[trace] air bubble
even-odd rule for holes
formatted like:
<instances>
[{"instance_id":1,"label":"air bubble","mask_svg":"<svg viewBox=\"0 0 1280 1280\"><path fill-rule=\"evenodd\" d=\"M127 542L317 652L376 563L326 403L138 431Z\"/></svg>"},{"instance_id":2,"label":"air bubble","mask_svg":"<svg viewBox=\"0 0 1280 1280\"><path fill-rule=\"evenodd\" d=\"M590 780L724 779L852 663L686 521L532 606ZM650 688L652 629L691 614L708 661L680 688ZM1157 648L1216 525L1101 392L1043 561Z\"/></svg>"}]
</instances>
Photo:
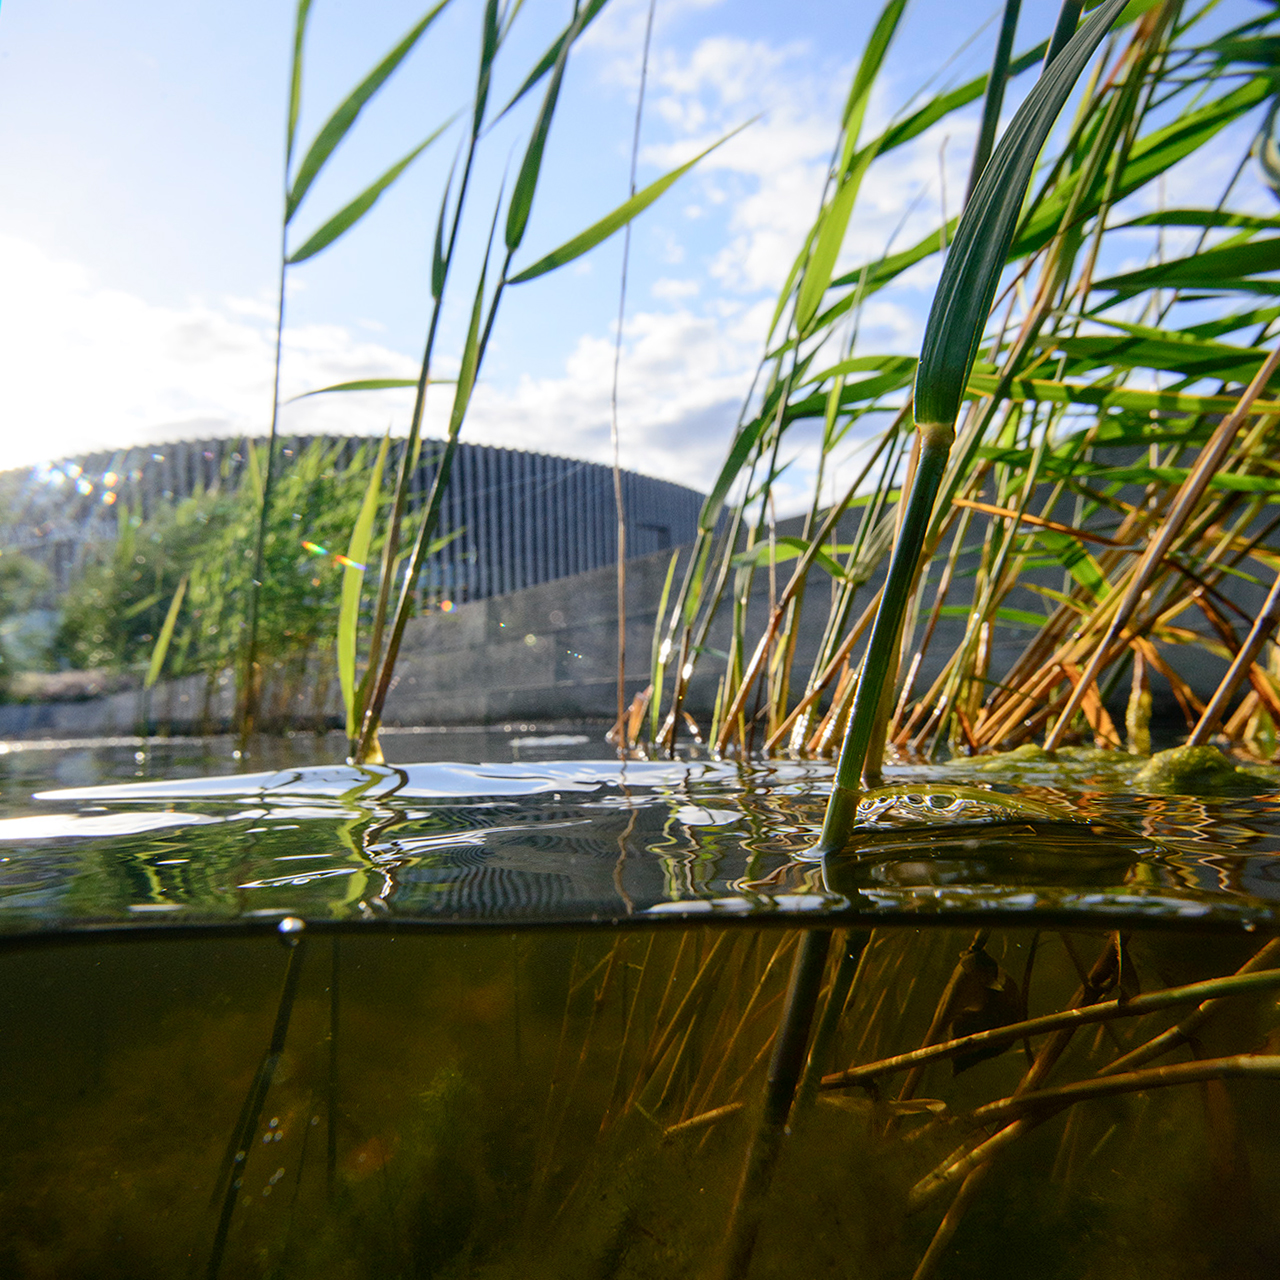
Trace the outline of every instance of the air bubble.
<instances>
[{"instance_id":1,"label":"air bubble","mask_svg":"<svg viewBox=\"0 0 1280 1280\"><path fill-rule=\"evenodd\" d=\"M293 946L300 940L300 936L305 929L305 921L297 917L287 916L280 921L277 927L278 933L285 945Z\"/></svg>"}]
</instances>

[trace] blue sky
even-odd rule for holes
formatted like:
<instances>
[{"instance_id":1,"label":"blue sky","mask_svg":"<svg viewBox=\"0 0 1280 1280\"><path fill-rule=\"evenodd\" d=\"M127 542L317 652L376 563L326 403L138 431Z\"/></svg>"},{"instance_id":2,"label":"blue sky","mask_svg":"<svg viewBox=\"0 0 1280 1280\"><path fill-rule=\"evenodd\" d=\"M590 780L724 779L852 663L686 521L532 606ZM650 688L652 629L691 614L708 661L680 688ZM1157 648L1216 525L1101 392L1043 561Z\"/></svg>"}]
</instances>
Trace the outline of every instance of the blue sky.
<instances>
[{"instance_id":1,"label":"blue sky","mask_svg":"<svg viewBox=\"0 0 1280 1280\"><path fill-rule=\"evenodd\" d=\"M0 390L0 466L27 465L95 447L267 429L291 0L115 0L5 0L0 15ZM704 488L714 473L757 358L770 304L813 215L848 79L879 5L824 1L788 6L755 0L659 0L639 166L642 185L745 119L760 119L673 190L635 226L619 412L625 465ZM412 375L428 320L428 249L442 184L457 145L460 126L430 149L352 234L292 272L285 395L353 377ZM605 461L622 237L565 270L507 293L465 438ZM520 266L573 234L624 199L646 0L614 0L573 56ZM479 0L454 0L395 78L366 111L297 216L300 238L470 99L478 44ZM953 203L962 192L975 121L953 118L886 163L860 205L845 250L851 261L880 252L902 222L903 244L937 222L945 178ZM301 135L304 145L344 94L426 9L402 0L314 0L306 52ZM978 75L990 60L997 7L911 0L869 123L875 128L932 78L934 89ZM459 345L482 235L505 168L518 165L536 94L489 136L440 351L446 365ZM323 397L286 408L283 430L404 430L409 399L393 394ZM937 267L925 267L867 308L861 350L914 350ZM499 63L493 100L503 102L568 16L567 0L527 0ZM1049 34L1058 4L1024 0L1019 49ZM1233 17L1257 11L1251 0L1237 0ZM432 401L433 424L448 405L444 394Z\"/></svg>"}]
</instances>

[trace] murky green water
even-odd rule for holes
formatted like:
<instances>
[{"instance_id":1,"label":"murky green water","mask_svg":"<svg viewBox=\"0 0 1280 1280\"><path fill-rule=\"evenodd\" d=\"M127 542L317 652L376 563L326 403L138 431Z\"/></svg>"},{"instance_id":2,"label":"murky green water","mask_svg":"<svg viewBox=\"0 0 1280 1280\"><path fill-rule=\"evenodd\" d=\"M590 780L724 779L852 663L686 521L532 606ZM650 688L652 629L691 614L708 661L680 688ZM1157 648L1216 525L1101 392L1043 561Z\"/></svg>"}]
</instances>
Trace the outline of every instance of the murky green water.
<instances>
[{"instance_id":1,"label":"murky green water","mask_svg":"<svg viewBox=\"0 0 1280 1280\"><path fill-rule=\"evenodd\" d=\"M720 1277L728 1241L756 1222L751 1277L910 1277L934 1244L938 1277L1271 1277L1280 1240L1280 973L1279 791L1262 772L1229 797L1134 793L1125 762L1089 755L993 773L974 766L897 771L891 791L869 799L856 848L824 865L808 860L830 775L825 766L585 761L574 733L511 748L521 729L479 745L500 762L351 770L302 740L240 775L225 745L134 743L0 754L0 1026L0 1277ZM813 1051L759 1195L739 1193L749 1151L761 1149L793 961L834 929L813 1005ZM932 1045L916 1068L884 1060Z\"/></svg>"}]
</instances>

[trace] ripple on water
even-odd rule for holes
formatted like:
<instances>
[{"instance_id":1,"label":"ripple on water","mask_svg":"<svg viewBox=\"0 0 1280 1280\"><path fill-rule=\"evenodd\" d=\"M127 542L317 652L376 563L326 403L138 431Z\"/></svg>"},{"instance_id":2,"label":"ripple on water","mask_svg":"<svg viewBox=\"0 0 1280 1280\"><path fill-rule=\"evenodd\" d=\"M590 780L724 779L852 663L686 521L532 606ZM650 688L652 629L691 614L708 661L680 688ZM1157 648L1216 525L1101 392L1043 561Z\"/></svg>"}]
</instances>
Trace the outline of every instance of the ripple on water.
<instances>
[{"instance_id":1,"label":"ripple on water","mask_svg":"<svg viewBox=\"0 0 1280 1280\"><path fill-rule=\"evenodd\" d=\"M1142 796L1125 791L1102 765L1079 760L1023 779L960 766L895 770L888 785L865 796L855 840L837 858L811 860L832 771L825 763L548 760L477 765L448 762L369 768L324 764L231 775L147 780L37 792L25 813L0 820L0 932L11 934L186 925L266 928L287 915L320 927L557 923L756 917L831 919L1103 918L1129 921L1188 920L1231 927L1274 922L1280 897L1280 804L1268 797Z\"/></svg>"}]
</instances>

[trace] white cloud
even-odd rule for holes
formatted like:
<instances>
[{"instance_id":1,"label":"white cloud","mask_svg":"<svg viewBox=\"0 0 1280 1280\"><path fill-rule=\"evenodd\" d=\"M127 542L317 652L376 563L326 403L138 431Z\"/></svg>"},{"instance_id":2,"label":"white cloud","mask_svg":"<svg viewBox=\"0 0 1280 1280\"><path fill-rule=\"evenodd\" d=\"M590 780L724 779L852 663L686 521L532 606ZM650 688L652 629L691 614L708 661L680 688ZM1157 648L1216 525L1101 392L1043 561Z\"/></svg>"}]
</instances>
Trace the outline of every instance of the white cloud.
<instances>
[{"instance_id":1,"label":"white cloud","mask_svg":"<svg viewBox=\"0 0 1280 1280\"><path fill-rule=\"evenodd\" d=\"M753 311L728 324L683 309L672 312L646 312L630 316L625 327L619 387L619 427L622 465L699 488L708 487L721 464L761 341L765 319ZM482 384L477 390L466 429L468 440L544 451L602 462L611 462L610 409L615 344L608 338L585 334L578 342L561 375L540 378L524 377L509 391Z\"/></svg>"},{"instance_id":2,"label":"white cloud","mask_svg":"<svg viewBox=\"0 0 1280 1280\"><path fill-rule=\"evenodd\" d=\"M758 116L750 126L704 159L696 171L702 198L689 206L704 220L720 204L725 222L723 243L710 260L710 274L723 290L744 295L780 289L819 207L851 68L821 59L803 42L774 45L718 35L705 39L686 52L657 49L651 79L651 109L666 138L645 145L643 160L661 171L684 162L745 120ZM943 205L943 168L948 214L955 212L962 198L976 124L970 117L951 118L877 160L861 190L838 266L843 271L883 254L890 244L901 250L938 227ZM863 136L870 137L887 124L892 102L902 88L883 78L874 88Z\"/></svg>"},{"instance_id":3,"label":"white cloud","mask_svg":"<svg viewBox=\"0 0 1280 1280\"><path fill-rule=\"evenodd\" d=\"M697 296L701 290L698 282L693 280L679 280L671 278L663 278L654 282L651 288L652 295L659 300L674 302Z\"/></svg>"},{"instance_id":4,"label":"white cloud","mask_svg":"<svg viewBox=\"0 0 1280 1280\"><path fill-rule=\"evenodd\" d=\"M209 435L265 433L269 426L274 331L272 309L241 298L169 308L96 283L87 271L15 238L0 235L0 277L6 284L7 305L0 317L0 468L29 465L96 449ZM718 468L762 338L766 308L735 307L727 320L681 310L633 314L626 327L619 400L624 465L695 486L706 486ZM609 426L614 347L611 337L582 335L561 372L500 389L481 380L463 433L468 441L558 453L600 462L611 461ZM371 377L414 377L417 362L339 325L304 325L287 331L283 398L338 382ZM411 391L333 395L283 406L281 429L292 432L364 433L406 428ZM449 406L448 388L442 387L428 402L427 431L442 434Z\"/></svg>"},{"instance_id":5,"label":"white cloud","mask_svg":"<svg viewBox=\"0 0 1280 1280\"><path fill-rule=\"evenodd\" d=\"M816 211L850 69L797 42L778 45L717 35L677 52L659 38L682 8L705 7L701 0L660 6L651 73L644 162L666 170L756 113L762 118L705 160L686 187L686 216L650 225L657 258L680 269L652 283L646 309L627 316L621 368L620 421L624 465L705 489L717 472L757 360L774 299ZM12 466L101 447L203 434L264 433L269 425L274 298L223 298L163 307L99 283L84 269L15 239L0 236L0 271L9 304L0 318L0 466ZM500 386L481 379L465 429L465 439L608 461L613 342L609 332L581 334L564 366ZM878 161L849 228L844 266L911 243L938 224L941 129ZM357 318L347 325L301 325L287 330L284 396L359 377L414 377L417 360L378 341L380 323ZM398 392L323 397L284 407L282 429L289 431L376 432L406 426L411 394ZM859 346L862 351L909 351L916 347L936 263L926 262L904 279L905 293L873 297L861 316ZM595 23L584 44L596 50L601 80L624 86L638 78L638 25L644 22L647 0L624 0ZM953 207L963 190L968 126L952 121L945 153ZM784 507L802 505L813 449L796 434L798 459L781 486ZM439 435L448 409L448 389L440 387L429 400L427 430ZM884 125L885 105L872 102L868 130ZM683 239L686 227L709 239Z\"/></svg>"},{"instance_id":6,"label":"white cloud","mask_svg":"<svg viewBox=\"0 0 1280 1280\"><path fill-rule=\"evenodd\" d=\"M29 242L0 234L0 275L7 303L0 313L0 468L24 465L90 450L199 434L263 433L269 428L275 306L260 299L226 298L214 303L196 300L181 307L157 306L131 293L101 285L81 266L55 258ZM411 377L416 373L415 361L336 325L305 325L287 331L283 385L284 396L360 377ZM403 394L328 397L284 408L282 425L288 430L380 431L397 409L403 418Z\"/></svg>"}]
</instances>

